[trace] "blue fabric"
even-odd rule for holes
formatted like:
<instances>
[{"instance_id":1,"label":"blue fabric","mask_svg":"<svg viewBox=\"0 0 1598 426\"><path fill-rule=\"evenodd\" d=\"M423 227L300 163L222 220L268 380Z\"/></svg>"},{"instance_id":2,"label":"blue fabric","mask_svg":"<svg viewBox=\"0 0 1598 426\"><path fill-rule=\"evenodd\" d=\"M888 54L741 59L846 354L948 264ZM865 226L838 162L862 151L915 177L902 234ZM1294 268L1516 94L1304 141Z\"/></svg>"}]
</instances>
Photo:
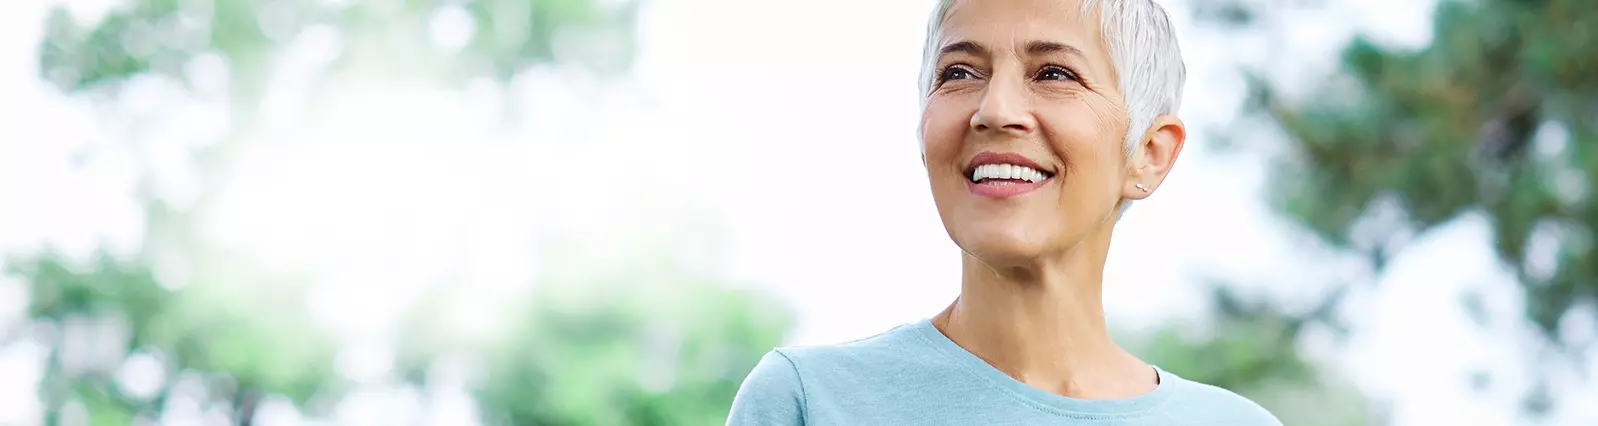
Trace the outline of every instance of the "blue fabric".
<instances>
[{"instance_id":1,"label":"blue fabric","mask_svg":"<svg viewBox=\"0 0 1598 426\"><path fill-rule=\"evenodd\" d=\"M1160 382L1152 392L1127 399L1093 400L1062 397L1016 381L948 339L926 319L861 340L839 345L779 348L767 354L746 378L735 398L727 424L737 426L824 425L1068 425L1141 426L1281 426L1281 422L1257 404L1228 390L1183 379L1156 367Z\"/></svg>"}]
</instances>

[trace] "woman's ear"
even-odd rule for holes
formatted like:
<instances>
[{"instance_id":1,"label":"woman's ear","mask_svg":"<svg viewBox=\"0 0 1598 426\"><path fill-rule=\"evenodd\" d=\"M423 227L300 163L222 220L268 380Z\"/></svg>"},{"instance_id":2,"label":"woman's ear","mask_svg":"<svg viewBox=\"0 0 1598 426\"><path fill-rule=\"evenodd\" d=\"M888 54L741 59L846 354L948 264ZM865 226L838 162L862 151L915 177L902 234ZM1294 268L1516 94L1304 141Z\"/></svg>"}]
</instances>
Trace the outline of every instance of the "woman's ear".
<instances>
[{"instance_id":1,"label":"woman's ear","mask_svg":"<svg viewBox=\"0 0 1598 426\"><path fill-rule=\"evenodd\" d=\"M1173 166L1185 143L1186 132L1184 123L1178 118L1172 115L1162 115L1155 118L1144 138L1133 147L1128 158L1130 167L1123 190L1123 198L1138 200L1146 198L1161 184Z\"/></svg>"}]
</instances>

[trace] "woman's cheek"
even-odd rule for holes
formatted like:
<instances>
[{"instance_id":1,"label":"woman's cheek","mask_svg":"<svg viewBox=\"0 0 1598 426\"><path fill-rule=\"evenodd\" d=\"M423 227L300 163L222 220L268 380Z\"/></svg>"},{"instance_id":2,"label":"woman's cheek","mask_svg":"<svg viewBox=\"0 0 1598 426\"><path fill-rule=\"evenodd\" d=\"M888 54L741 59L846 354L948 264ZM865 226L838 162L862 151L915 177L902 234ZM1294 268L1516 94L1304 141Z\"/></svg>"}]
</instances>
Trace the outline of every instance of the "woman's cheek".
<instances>
[{"instance_id":1,"label":"woman's cheek","mask_svg":"<svg viewBox=\"0 0 1598 426\"><path fill-rule=\"evenodd\" d=\"M1101 101L1097 102L1083 102L1091 111L1096 120L1097 130L1101 133L1116 141L1117 147L1123 143L1129 120L1124 107L1115 103Z\"/></svg>"},{"instance_id":2,"label":"woman's cheek","mask_svg":"<svg viewBox=\"0 0 1598 426\"><path fill-rule=\"evenodd\" d=\"M1109 148L1119 148L1122 142L1126 125L1125 119L1115 112L1118 108L1090 101L1085 98L1061 105L1051 113L1054 131L1065 135L1054 140L1058 142L1064 142L1072 150L1089 152L1096 154Z\"/></svg>"},{"instance_id":3,"label":"woman's cheek","mask_svg":"<svg viewBox=\"0 0 1598 426\"><path fill-rule=\"evenodd\" d=\"M931 157L951 149L958 149L958 145L969 122L969 117L962 119L959 109L945 103L932 100L924 111L921 129L922 135L922 142L927 155Z\"/></svg>"}]
</instances>

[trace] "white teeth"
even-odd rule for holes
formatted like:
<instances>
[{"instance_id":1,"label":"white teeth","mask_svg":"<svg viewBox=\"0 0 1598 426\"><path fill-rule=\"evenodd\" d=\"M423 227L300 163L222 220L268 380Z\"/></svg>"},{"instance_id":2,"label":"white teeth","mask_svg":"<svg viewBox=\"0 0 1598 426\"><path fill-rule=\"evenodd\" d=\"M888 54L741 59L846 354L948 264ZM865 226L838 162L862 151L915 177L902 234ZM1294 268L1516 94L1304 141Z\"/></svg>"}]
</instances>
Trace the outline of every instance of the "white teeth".
<instances>
[{"instance_id":1,"label":"white teeth","mask_svg":"<svg viewBox=\"0 0 1598 426\"><path fill-rule=\"evenodd\" d=\"M976 167L972 174L971 178L973 181L980 182L987 179L1013 179L1024 180L1028 182L1039 182L1045 179L1044 174L1037 170L1023 166L1008 164L990 164Z\"/></svg>"}]
</instances>

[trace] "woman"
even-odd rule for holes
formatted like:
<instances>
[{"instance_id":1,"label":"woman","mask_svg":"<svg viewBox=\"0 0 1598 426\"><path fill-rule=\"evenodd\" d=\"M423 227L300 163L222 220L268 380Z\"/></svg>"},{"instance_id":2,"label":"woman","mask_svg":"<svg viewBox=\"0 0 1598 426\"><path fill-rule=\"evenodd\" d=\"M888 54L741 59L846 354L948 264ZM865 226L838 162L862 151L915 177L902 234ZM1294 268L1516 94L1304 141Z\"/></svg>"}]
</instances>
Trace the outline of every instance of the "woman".
<instances>
[{"instance_id":1,"label":"woman","mask_svg":"<svg viewBox=\"0 0 1598 426\"><path fill-rule=\"evenodd\" d=\"M1185 73L1166 13L1150 0L942 0L930 24L923 75L922 152L936 206L949 235L964 253L961 294L949 307L931 319L902 326L870 338L834 346L779 348L766 355L748 376L734 400L728 425L1165 425L1263 426L1281 423L1258 405L1226 390L1189 381L1140 361L1112 341L1106 329L1101 298L1103 270L1115 222L1130 201L1145 198L1160 185L1184 145L1185 128L1175 114Z\"/></svg>"}]
</instances>

